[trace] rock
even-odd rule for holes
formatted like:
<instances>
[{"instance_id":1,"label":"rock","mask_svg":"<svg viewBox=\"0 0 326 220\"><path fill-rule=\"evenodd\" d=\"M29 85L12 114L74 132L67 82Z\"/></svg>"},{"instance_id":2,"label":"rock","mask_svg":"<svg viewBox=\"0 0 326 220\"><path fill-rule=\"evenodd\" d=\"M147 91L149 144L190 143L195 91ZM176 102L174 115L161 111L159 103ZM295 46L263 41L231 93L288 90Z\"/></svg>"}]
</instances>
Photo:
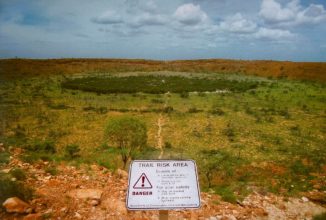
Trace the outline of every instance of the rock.
<instances>
[{"instance_id":1,"label":"rock","mask_svg":"<svg viewBox=\"0 0 326 220\"><path fill-rule=\"evenodd\" d=\"M301 198L303 202L308 202L310 200L306 197L303 197Z\"/></svg>"},{"instance_id":2,"label":"rock","mask_svg":"<svg viewBox=\"0 0 326 220\"><path fill-rule=\"evenodd\" d=\"M317 202L318 203L325 204L326 202L326 192L321 192L316 191L312 192L308 193L310 194L306 194L307 198L311 201Z\"/></svg>"},{"instance_id":3,"label":"rock","mask_svg":"<svg viewBox=\"0 0 326 220\"><path fill-rule=\"evenodd\" d=\"M68 192L68 196L73 197L71 198L82 199L87 199L100 200L102 195L103 191L98 189L75 189Z\"/></svg>"},{"instance_id":4,"label":"rock","mask_svg":"<svg viewBox=\"0 0 326 220\"><path fill-rule=\"evenodd\" d=\"M24 220L42 220L43 219L42 215L38 213L33 213L35 214L29 214L22 219Z\"/></svg>"},{"instance_id":5,"label":"rock","mask_svg":"<svg viewBox=\"0 0 326 220\"><path fill-rule=\"evenodd\" d=\"M117 169L117 171L116 172L119 177L120 178L128 179L126 178L128 178L128 174L125 170Z\"/></svg>"},{"instance_id":6,"label":"rock","mask_svg":"<svg viewBox=\"0 0 326 220\"><path fill-rule=\"evenodd\" d=\"M79 184L71 184L72 188L78 188L79 186Z\"/></svg>"},{"instance_id":7,"label":"rock","mask_svg":"<svg viewBox=\"0 0 326 220\"><path fill-rule=\"evenodd\" d=\"M46 180L50 180L51 178L51 176L47 176L43 178Z\"/></svg>"},{"instance_id":8,"label":"rock","mask_svg":"<svg viewBox=\"0 0 326 220\"><path fill-rule=\"evenodd\" d=\"M12 198L8 198L3 204L7 212L12 213L31 213L32 211L32 210L31 206L27 203L16 197L10 197Z\"/></svg>"},{"instance_id":9,"label":"rock","mask_svg":"<svg viewBox=\"0 0 326 220\"><path fill-rule=\"evenodd\" d=\"M229 220L237 220L235 216L231 215L228 215L227 218Z\"/></svg>"},{"instance_id":10,"label":"rock","mask_svg":"<svg viewBox=\"0 0 326 220\"><path fill-rule=\"evenodd\" d=\"M90 201L90 204L93 206L95 206L99 205L99 200L94 200L94 199Z\"/></svg>"},{"instance_id":11,"label":"rock","mask_svg":"<svg viewBox=\"0 0 326 220\"><path fill-rule=\"evenodd\" d=\"M43 213L46 214L48 215L53 213L53 209L51 208L47 210Z\"/></svg>"},{"instance_id":12,"label":"rock","mask_svg":"<svg viewBox=\"0 0 326 220\"><path fill-rule=\"evenodd\" d=\"M219 215L217 215L216 218L217 220L221 220L223 217Z\"/></svg>"},{"instance_id":13,"label":"rock","mask_svg":"<svg viewBox=\"0 0 326 220\"><path fill-rule=\"evenodd\" d=\"M2 171L0 172L7 173L8 173L12 170L9 168L7 169L0 170Z\"/></svg>"},{"instance_id":14,"label":"rock","mask_svg":"<svg viewBox=\"0 0 326 220\"><path fill-rule=\"evenodd\" d=\"M80 219L82 219L82 216L77 212L75 212L75 218Z\"/></svg>"}]
</instances>

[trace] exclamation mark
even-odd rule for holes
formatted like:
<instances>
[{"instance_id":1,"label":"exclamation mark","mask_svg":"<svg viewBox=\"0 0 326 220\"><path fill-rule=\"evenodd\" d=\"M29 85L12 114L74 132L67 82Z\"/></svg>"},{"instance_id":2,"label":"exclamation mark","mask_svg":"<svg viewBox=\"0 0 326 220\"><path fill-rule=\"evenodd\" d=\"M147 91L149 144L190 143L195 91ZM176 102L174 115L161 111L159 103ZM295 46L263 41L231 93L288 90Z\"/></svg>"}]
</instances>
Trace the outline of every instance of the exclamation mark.
<instances>
[{"instance_id":1,"label":"exclamation mark","mask_svg":"<svg viewBox=\"0 0 326 220\"><path fill-rule=\"evenodd\" d=\"M145 176L143 174L142 179L142 187L144 187Z\"/></svg>"}]
</instances>

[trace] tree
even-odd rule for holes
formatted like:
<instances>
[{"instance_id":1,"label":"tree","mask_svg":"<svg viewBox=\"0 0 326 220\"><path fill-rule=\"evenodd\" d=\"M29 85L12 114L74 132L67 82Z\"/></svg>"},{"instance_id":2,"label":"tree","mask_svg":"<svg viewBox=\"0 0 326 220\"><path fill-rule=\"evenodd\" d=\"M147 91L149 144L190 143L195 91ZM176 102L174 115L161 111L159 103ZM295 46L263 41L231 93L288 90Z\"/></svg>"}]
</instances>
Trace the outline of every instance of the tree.
<instances>
[{"instance_id":1,"label":"tree","mask_svg":"<svg viewBox=\"0 0 326 220\"><path fill-rule=\"evenodd\" d=\"M147 142L147 129L145 123L135 118L127 116L121 116L123 117L114 118L108 121L105 130L105 139L116 147L119 148L119 152L121 156L123 163L123 168L125 169L127 164L130 159L133 159L137 152L139 152L142 148L146 146Z\"/></svg>"},{"instance_id":2,"label":"tree","mask_svg":"<svg viewBox=\"0 0 326 220\"><path fill-rule=\"evenodd\" d=\"M201 171L205 176L207 180L207 184L208 188L212 188L212 181L214 177L214 173L215 174L220 171L226 172L233 167L233 163L235 162L234 158L228 153L225 151L220 149L218 150L213 149L211 150L204 150L200 151L199 156L198 154L200 162L201 160L200 166L201 164Z\"/></svg>"}]
</instances>

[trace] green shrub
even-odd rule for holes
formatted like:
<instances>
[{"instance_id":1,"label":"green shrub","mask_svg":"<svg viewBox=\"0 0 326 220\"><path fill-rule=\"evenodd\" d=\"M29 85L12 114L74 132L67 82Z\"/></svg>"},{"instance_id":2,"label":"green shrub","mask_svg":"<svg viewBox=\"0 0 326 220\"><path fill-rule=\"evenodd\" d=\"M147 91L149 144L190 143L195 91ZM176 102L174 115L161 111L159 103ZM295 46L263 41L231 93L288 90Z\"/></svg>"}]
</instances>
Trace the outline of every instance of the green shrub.
<instances>
[{"instance_id":1,"label":"green shrub","mask_svg":"<svg viewBox=\"0 0 326 220\"><path fill-rule=\"evenodd\" d=\"M160 99L152 99L151 102L157 104L163 104L164 102L164 100Z\"/></svg>"},{"instance_id":2,"label":"green shrub","mask_svg":"<svg viewBox=\"0 0 326 220\"><path fill-rule=\"evenodd\" d=\"M147 144L147 129L146 124L142 121L136 118L128 116L122 116L120 117L112 118L106 124L104 136L107 141L114 146L118 148L121 158L123 162L123 168L125 169L129 160L134 158Z\"/></svg>"},{"instance_id":3,"label":"green shrub","mask_svg":"<svg viewBox=\"0 0 326 220\"><path fill-rule=\"evenodd\" d=\"M21 160L27 163L32 163L36 162L40 160L45 161L49 161L53 160L53 155L51 155L47 153L41 153L35 152L37 153L30 152L26 152L26 153L20 156Z\"/></svg>"},{"instance_id":4,"label":"green shrub","mask_svg":"<svg viewBox=\"0 0 326 220\"><path fill-rule=\"evenodd\" d=\"M76 144L69 144L71 145L67 145L64 150L65 152L65 157L70 158L68 159L72 159L81 156L79 155L80 151L80 147Z\"/></svg>"},{"instance_id":5,"label":"green shrub","mask_svg":"<svg viewBox=\"0 0 326 220\"><path fill-rule=\"evenodd\" d=\"M204 111L196 108L197 107L193 107L188 109L188 113L197 113L202 112Z\"/></svg>"},{"instance_id":6,"label":"green shrub","mask_svg":"<svg viewBox=\"0 0 326 220\"><path fill-rule=\"evenodd\" d=\"M204 92L198 92L198 96L201 97L206 97L206 93Z\"/></svg>"},{"instance_id":7,"label":"green shrub","mask_svg":"<svg viewBox=\"0 0 326 220\"><path fill-rule=\"evenodd\" d=\"M234 141L235 135L236 137L235 133L235 129L231 126L230 122L224 130L223 129L223 134L227 136L230 141Z\"/></svg>"},{"instance_id":8,"label":"green shrub","mask_svg":"<svg viewBox=\"0 0 326 220\"><path fill-rule=\"evenodd\" d=\"M282 116L286 119L290 119L291 117L290 113L289 113L288 109L281 109L283 110L279 110L279 112L278 112L280 116Z\"/></svg>"},{"instance_id":9,"label":"green shrub","mask_svg":"<svg viewBox=\"0 0 326 220\"><path fill-rule=\"evenodd\" d=\"M25 153L21 155L21 159L25 162L29 163L33 163L40 160L47 161L53 160L55 156L56 150L54 142L50 140L41 141L39 140L35 140L30 142L25 146L26 151Z\"/></svg>"},{"instance_id":10,"label":"green shrub","mask_svg":"<svg viewBox=\"0 0 326 220\"><path fill-rule=\"evenodd\" d=\"M236 203L237 202L237 198L233 191L228 187L226 186L217 186L219 187L214 187L214 192L219 195L220 195L223 200L227 202L234 203Z\"/></svg>"},{"instance_id":11,"label":"green shrub","mask_svg":"<svg viewBox=\"0 0 326 220\"><path fill-rule=\"evenodd\" d=\"M33 142L28 144L25 148L26 148L26 150L34 152L47 153L56 153L56 150L54 142L50 140L41 141L39 140L34 140Z\"/></svg>"},{"instance_id":12,"label":"green shrub","mask_svg":"<svg viewBox=\"0 0 326 220\"><path fill-rule=\"evenodd\" d=\"M45 172L50 174L54 176L57 175L58 171L56 167L54 166L49 166L45 168Z\"/></svg>"},{"instance_id":13,"label":"green shrub","mask_svg":"<svg viewBox=\"0 0 326 220\"><path fill-rule=\"evenodd\" d=\"M11 170L10 171L10 175L17 179L17 180L21 181L26 179L26 176L25 171L19 168L15 168Z\"/></svg>"},{"instance_id":14,"label":"green shrub","mask_svg":"<svg viewBox=\"0 0 326 220\"><path fill-rule=\"evenodd\" d=\"M0 174L0 204L2 204L6 199L11 197L15 197L15 196L22 199L22 200L27 201L31 199L33 195L33 191L31 188L27 187L22 183L18 181L13 181L11 180L9 175L1 173Z\"/></svg>"},{"instance_id":15,"label":"green shrub","mask_svg":"<svg viewBox=\"0 0 326 220\"><path fill-rule=\"evenodd\" d=\"M171 143L167 141L164 143L164 148L167 149L172 149L173 147Z\"/></svg>"},{"instance_id":16,"label":"green shrub","mask_svg":"<svg viewBox=\"0 0 326 220\"><path fill-rule=\"evenodd\" d=\"M139 92L156 94L160 94L168 92L176 93L180 93L182 98L186 98L190 95L185 93L191 91L196 91L200 92L222 90L226 90L238 92L243 92L247 90L256 88L261 84L258 82L252 81L221 79L212 79L208 80L203 78L188 78L177 76L130 76L128 77L90 77L67 79L61 84L62 88L72 89L85 91L99 93L134 93Z\"/></svg>"},{"instance_id":17,"label":"green shrub","mask_svg":"<svg viewBox=\"0 0 326 220\"><path fill-rule=\"evenodd\" d=\"M26 137L25 136L25 131L26 133L25 128L26 127L24 127L20 125L18 125L14 130L15 137L22 138Z\"/></svg>"},{"instance_id":18,"label":"green shrub","mask_svg":"<svg viewBox=\"0 0 326 220\"><path fill-rule=\"evenodd\" d=\"M10 155L8 152L0 152L0 165L9 163L9 159Z\"/></svg>"},{"instance_id":19,"label":"green shrub","mask_svg":"<svg viewBox=\"0 0 326 220\"><path fill-rule=\"evenodd\" d=\"M313 220L325 220L326 218L326 212L323 213L318 215L317 215L313 217Z\"/></svg>"},{"instance_id":20,"label":"green shrub","mask_svg":"<svg viewBox=\"0 0 326 220\"><path fill-rule=\"evenodd\" d=\"M163 108L163 112L166 113L170 113L174 111L173 107L171 106L166 106L168 107Z\"/></svg>"},{"instance_id":21,"label":"green shrub","mask_svg":"<svg viewBox=\"0 0 326 220\"><path fill-rule=\"evenodd\" d=\"M189 92L184 91L180 93L180 97L183 98L189 98Z\"/></svg>"},{"instance_id":22,"label":"green shrub","mask_svg":"<svg viewBox=\"0 0 326 220\"><path fill-rule=\"evenodd\" d=\"M310 167L303 164L301 160L298 160L294 161L291 165L290 163L290 168L293 174L300 175L309 175L310 171L311 173L311 169Z\"/></svg>"},{"instance_id":23,"label":"green shrub","mask_svg":"<svg viewBox=\"0 0 326 220\"><path fill-rule=\"evenodd\" d=\"M225 113L222 109L215 107L217 108L213 108L210 112L211 114L220 116L225 115Z\"/></svg>"}]
</instances>

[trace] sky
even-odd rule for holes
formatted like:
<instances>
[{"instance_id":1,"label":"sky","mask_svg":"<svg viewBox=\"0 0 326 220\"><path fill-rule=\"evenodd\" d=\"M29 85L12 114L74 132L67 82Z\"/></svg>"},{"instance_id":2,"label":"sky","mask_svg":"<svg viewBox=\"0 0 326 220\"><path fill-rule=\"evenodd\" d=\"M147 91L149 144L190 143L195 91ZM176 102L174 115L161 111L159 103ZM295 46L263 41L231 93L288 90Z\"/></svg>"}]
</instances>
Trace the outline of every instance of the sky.
<instances>
[{"instance_id":1,"label":"sky","mask_svg":"<svg viewBox=\"0 0 326 220\"><path fill-rule=\"evenodd\" d=\"M167 60L180 59L194 59L217 58L255 60L325 61L326 61L326 0L91 0L0 0L0 58L100 58L137 58Z\"/></svg>"}]
</instances>

